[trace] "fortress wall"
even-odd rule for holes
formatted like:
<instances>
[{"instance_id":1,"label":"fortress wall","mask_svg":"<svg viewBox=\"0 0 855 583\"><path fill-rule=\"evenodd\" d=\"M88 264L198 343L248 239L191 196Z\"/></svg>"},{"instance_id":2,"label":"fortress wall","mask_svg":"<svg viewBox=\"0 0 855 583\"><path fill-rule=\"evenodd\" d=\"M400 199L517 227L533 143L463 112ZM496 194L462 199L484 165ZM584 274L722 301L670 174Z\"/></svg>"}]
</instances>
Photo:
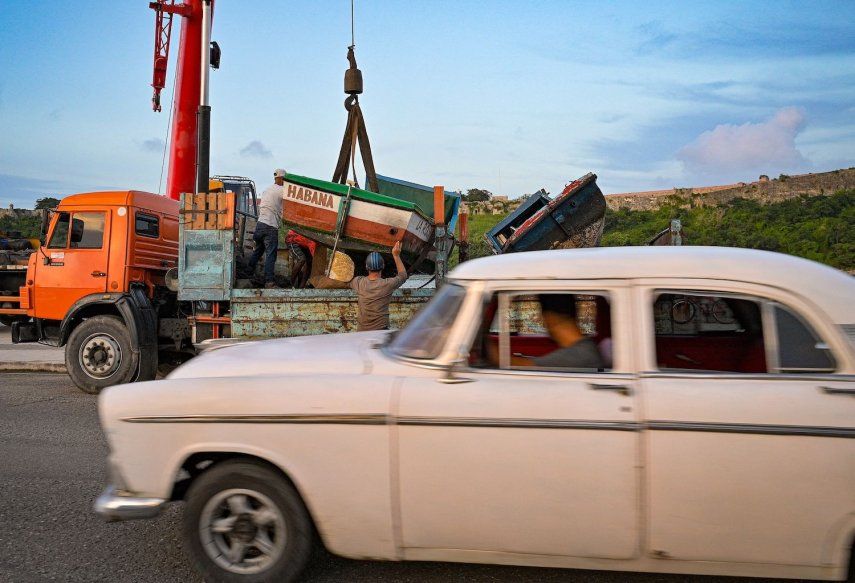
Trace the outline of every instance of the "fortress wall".
<instances>
[{"instance_id":1,"label":"fortress wall","mask_svg":"<svg viewBox=\"0 0 855 583\"><path fill-rule=\"evenodd\" d=\"M787 176L783 175L775 179L727 185L687 188L677 188L668 190L613 194L605 196L610 210L625 208L631 210L655 210L667 202L670 197L677 197L685 204L693 206L713 206L723 204L735 198L744 198L757 200L763 204L785 200L803 195L817 196L831 194L842 189L855 188L855 168L850 168L821 173Z\"/></svg>"}]
</instances>

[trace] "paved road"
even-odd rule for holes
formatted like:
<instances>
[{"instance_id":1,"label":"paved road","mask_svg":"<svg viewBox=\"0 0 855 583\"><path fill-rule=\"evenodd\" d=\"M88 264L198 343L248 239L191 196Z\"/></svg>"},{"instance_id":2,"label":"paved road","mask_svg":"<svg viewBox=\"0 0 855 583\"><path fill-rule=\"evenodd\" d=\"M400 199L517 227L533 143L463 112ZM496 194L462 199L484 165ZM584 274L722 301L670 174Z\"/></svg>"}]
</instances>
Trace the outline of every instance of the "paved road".
<instances>
[{"instance_id":1,"label":"paved road","mask_svg":"<svg viewBox=\"0 0 855 583\"><path fill-rule=\"evenodd\" d=\"M174 505L156 520L105 524L91 512L91 503L105 482L107 449L97 423L96 398L77 391L64 375L13 373L0 373L0 582L62 581L159 582L200 582L186 558L179 535L180 505ZM529 581L558 582L642 583L691 581L695 583L740 582L746 579L671 576L431 563L388 563L353 561L318 552L303 580L307 582L506 582Z\"/></svg>"}]
</instances>

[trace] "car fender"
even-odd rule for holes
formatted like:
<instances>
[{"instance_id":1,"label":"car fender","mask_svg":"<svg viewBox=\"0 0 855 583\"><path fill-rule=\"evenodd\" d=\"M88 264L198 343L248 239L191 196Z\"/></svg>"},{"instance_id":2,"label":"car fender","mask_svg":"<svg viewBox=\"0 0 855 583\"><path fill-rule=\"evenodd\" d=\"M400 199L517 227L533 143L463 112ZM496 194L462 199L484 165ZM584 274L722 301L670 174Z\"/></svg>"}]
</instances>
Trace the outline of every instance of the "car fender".
<instances>
[{"instance_id":1,"label":"car fender","mask_svg":"<svg viewBox=\"0 0 855 583\"><path fill-rule=\"evenodd\" d=\"M395 557L391 503L392 493L389 408L394 378L373 375L316 373L292 375L250 375L239 377L180 378L110 387L98 398L101 423L110 444L112 465L122 476L128 490L142 496L169 499L182 466L192 454L233 454L257 457L278 468L294 482L330 551L349 556ZM247 358L246 366L249 371L259 363Z\"/></svg>"},{"instance_id":2,"label":"car fender","mask_svg":"<svg viewBox=\"0 0 855 583\"><path fill-rule=\"evenodd\" d=\"M855 509L853 511L841 517L829 530L827 534L823 545L821 558L823 566L829 566L838 567L845 569L849 560L855 560L855 525Z\"/></svg>"}]
</instances>

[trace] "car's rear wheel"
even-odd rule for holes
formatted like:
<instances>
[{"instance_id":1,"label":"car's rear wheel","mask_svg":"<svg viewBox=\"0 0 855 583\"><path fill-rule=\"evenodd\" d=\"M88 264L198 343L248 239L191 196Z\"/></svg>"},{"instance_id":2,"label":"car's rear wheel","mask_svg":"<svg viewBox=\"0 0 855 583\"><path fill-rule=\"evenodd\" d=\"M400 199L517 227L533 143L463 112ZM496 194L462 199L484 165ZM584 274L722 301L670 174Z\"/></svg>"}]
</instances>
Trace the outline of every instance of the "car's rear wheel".
<instances>
[{"instance_id":1,"label":"car's rear wheel","mask_svg":"<svg viewBox=\"0 0 855 583\"><path fill-rule=\"evenodd\" d=\"M215 465L196 479L188 491L183 523L184 537L193 560L207 581L252 583L264 581L291 581L299 575L308 560L312 544L312 528L308 514L297 492L280 474L260 464L249 461L227 461Z\"/></svg>"},{"instance_id":2,"label":"car's rear wheel","mask_svg":"<svg viewBox=\"0 0 855 583\"><path fill-rule=\"evenodd\" d=\"M122 320L116 316L100 315L86 319L71 332L65 351L65 362L69 374L76 386L85 392L95 394L109 386L133 381L139 367L139 354L132 351L130 332Z\"/></svg>"}]
</instances>

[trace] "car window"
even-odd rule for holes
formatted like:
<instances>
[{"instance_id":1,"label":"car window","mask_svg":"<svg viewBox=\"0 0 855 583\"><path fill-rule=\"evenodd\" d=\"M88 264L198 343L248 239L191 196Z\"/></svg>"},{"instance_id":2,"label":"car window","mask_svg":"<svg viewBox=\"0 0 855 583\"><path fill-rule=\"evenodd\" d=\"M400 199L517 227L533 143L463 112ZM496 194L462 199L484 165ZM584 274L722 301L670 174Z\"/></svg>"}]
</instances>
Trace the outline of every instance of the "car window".
<instances>
[{"instance_id":1,"label":"car window","mask_svg":"<svg viewBox=\"0 0 855 583\"><path fill-rule=\"evenodd\" d=\"M459 311L467 291L462 286L451 284L445 284L431 300L415 317L411 322L396 335L388 348L395 354L409 358L424 359L432 359L438 356L445 345L447 337Z\"/></svg>"},{"instance_id":2,"label":"car window","mask_svg":"<svg viewBox=\"0 0 855 583\"><path fill-rule=\"evenodd\" d=\"M656 296L653 306L655 329L655 342L657 365L660 370L695 370L752 373L766 372L767 368L760 301L747 298L713 292L663 291Z\"/></svg>"},{"instance_id":3,"label":"car window","mask_svg":"<svg viewBox=\"0 0 855 583\"><path fill-rule=\"evenodd\" d=\"M546 292L503 292L495 294L486 302L480 329L472 346L469 359L470 365L478 368L523 369L562 372L576 371L601 372L610 370L612 365L611 313L608 298L605 294Z\"/></svg>"},{"instance_id":4,"label":"car window","mask_svg":"<svg viewBox=\"0 0 855 583\"><path fill-rule=\"evenodd\" d=\"M818 335L807 325L805 320L787 307L765 299L739 296L727 293L660 290L653 303L656 360L659 370L694 370L742 373L788 373L834 371L836 365L830 351Z\"/></svg>"},{"instance_id":5,"label":"car window","mask_svg":"<svg viewBox=\"0 0 855 583\"><path fill-rule=\"evenodd\" d=\"M159 220L157 216L139 212L135 213L135 232L136 234L144 237L157 238L159 237Z\"/></svg>"},{"instance_id":6,"label":"car window","mask_svg":"<svg viewBox=\"0 0 855 583\"><path fill-rule=\"evenodd\" d=\"M62 249L66 247L68 240L69 225L70 219L70 214L66 212L60 212L57 219L53 232L48 243L47 247L51 249Z\"/></svg>"},{"instance_id":7,"label":"car window","mask_svg":"<svg viewBox=\"0 0 855 583\"><path fill-rule=\"evenodd\" d=\"M789 309L779 304L773 304L773 312L777 339L778 371L783 372L827 372L834 371L836 367L833 357L828 347L803 319Z\"/></svg>"},{"instance_id":8,"label":"car window","mask_svg":"<svg viewBox=\"0 0 855 583\"><path fill-rule=\"evenodd\" d=\"M105 222L105 213L101 212L79 212L72 215L71 227L70 248L85 249L97 249L102 248Z\"/></svg>"}]
</instances>

